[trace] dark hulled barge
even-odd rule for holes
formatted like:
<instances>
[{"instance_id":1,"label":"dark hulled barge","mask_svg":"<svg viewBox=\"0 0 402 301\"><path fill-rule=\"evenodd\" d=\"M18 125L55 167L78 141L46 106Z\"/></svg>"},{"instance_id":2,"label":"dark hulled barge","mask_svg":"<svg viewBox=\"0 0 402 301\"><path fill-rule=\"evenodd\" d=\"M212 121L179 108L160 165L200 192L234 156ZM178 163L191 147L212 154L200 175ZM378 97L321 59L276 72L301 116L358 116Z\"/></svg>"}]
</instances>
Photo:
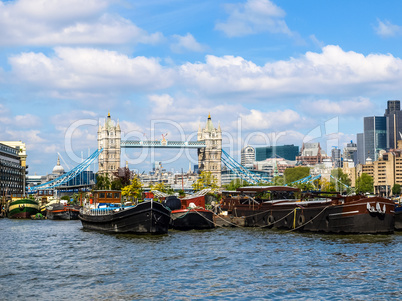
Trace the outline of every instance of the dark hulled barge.
<instances>
[{"instance_id":1,"label":"dark hulled barge","mask_svg":"<svg viewBox=\"0 0 402 301\"><path fill-rule=\"evenodd\" d=\"M78 218L79 213L80 209L80 206L69 205L60 203L56 203L50 205L46 207L46 215L48 219L55 220L77 220Z\"/></svg>"},{"instance_id":2,"label":"dark hulled barge","mask_svg":"<svg viewBox=\"0 0 402 301\"><path fill-rule=\"evenodd\" d=\"M234 218L244 217L244 225L254 227L264 227L291 230L334 233L365 233L369 234L390 233L394 232L394 204L391 200L379 197L367 197L362 195L344 196L334 193L301 193L298 188L271 186L254 186L238 188L239 195L225 197L221 203L221 208Z\"/></svg>"},{"instance_id":3,"label":"dark hulled barge","mask_svg":"<svg viewBox=\"0 0 402 301\"><path fill-rule=\"evenodd\" d=\"M135 206L123 207L109 207L93 209L85 208L81 208L79 216L84 229L115 233L149 234L166 234L169 228L170 214L169 210L159 202L149 201L136 204Z\"/></svg>"},{"instance_id":4,"label":"dark hulled barge","mask_svg":"<svg viewBox=\"0 0 402 301\"><path fill-rule=\"evenodd\" d=\"M203 230L215 228L214 220L214 215L212 211L205 209L205 198L204 194L199 196L192 196L185 198L180 199L176 197L172 196L168 197L164 202L171 210L171 228L178 230Z\"/></svg>"}]
</instances>

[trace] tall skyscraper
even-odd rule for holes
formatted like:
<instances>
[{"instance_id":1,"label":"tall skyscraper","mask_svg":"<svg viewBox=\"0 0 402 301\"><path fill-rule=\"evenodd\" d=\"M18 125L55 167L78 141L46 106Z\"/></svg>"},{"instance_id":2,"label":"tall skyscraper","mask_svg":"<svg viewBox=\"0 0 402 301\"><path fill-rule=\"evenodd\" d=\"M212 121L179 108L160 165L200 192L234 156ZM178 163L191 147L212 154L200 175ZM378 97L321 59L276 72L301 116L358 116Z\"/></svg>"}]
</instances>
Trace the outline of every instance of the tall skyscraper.
<instances>
[{"instance_id":1,"label":"tall skyscraper","mask_svg":"<svg viewBox=\"0 0 402 301\"><path fill-rule=\"evenodd\" d=\"M354 164L365 164L365 148L364 139L364 135L363 133L359 133L356 135L357 139L357 162Z\"/></svg>"},{"instance_id":2,"label":"tall skyscraper","mask_svg":"<svg viewBox=\"0 0 402 301\"><path fill-rule=\"evenodd\" d=\"M339 168L342 167L341 156L341 150L338 148L334 147L331 152L331 159L333 163L333 167L335 168Z\"/></svg>"},{"instance_id":3,"label":"tall skyscraper","mask_svg":"<svg viewBox=\"0 0 402 301\"><path fill-rule=\"evenodd\" d=\"M371 116L369 117L364 117L364 147L365 161L369 156L373 161L377 161L379 152L381 150L385 150L387 147L387 118L380 116Z\"/></svg>"},{"instance_id":4,"label":"tall skyscraper","mask_svg":"<svg viewBox=\"0 0 402 301\"><path fill-rule=\"evenodd\" d=\"M402 112L400 109L400 100L389 100L387 103L387 108L385 111L384 117L386 117L387 142L387 149L397 149L397 140L402 140Z\"/></svg>"}]
</instances>

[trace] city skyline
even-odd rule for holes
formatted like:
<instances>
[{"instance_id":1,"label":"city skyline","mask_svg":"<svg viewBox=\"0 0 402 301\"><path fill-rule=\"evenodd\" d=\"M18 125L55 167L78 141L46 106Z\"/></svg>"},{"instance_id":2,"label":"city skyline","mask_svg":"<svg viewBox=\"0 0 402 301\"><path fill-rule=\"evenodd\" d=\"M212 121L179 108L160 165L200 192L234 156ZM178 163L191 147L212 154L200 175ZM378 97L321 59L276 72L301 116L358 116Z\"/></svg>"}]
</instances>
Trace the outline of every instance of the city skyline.
<instances>
[{"instance_id":1,"label":"city skyline","mask_svg":"<svg viewBox=\"0 0 402 301\"><path fill-rule=\"evenodd\" d=\"M144 139L157 138L167 134L167 139L180 140L183 135L188 138L204 125L210 112L215 127L220 123L223 132L232 134L233 150L240 163L240 150L247 144L258 146L292 144L301 146L308 137L323 141L326 153L336 143L341 150L350 139L356 142L356 134L363 132L363 116L383 116L388 100L402 99L402 70L401 51L402 25L398 13L402 7L398 0L375 3L364 1L339 1L335 2L250 0L246 1L206 1L190 3L186 1L140 1L132 2L108 0L72 1L21 0L17 1L0 1L0 119L1 140L22 140L27 146L29 175L50 173L60 153L70 166L74 166L65 138L71 136L71 149L77 158L97 149L97 122L110 112L113 119L118 119L123 133L127 136L134 133ZM188 159L182 157L165 168L188 167ZM131 167L141 171L152 169L151 157L142 163ZM175 154L158 151L154 160L163 162Z\"/></svg>"}]
</instances>

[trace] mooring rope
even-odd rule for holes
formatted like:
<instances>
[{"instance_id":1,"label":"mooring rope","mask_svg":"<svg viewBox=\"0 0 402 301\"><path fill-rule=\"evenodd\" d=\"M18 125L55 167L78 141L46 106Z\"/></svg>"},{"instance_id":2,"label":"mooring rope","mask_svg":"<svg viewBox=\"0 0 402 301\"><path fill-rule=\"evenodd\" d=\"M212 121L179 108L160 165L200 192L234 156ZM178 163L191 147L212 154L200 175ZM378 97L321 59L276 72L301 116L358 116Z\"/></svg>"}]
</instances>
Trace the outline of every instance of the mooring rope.
<instances>
[{"instance_id":1,"label":"mooring rope","mask_svg":"<svg viewBox=\"0 0 402 301\"><path fill-rule=\"evenodd\" d=\"M294 209L292 209L288 214L276 221L275 221L269 225L266 225L260 227L263 228L270 227L286 218L287 217L294 212ZM273 210L268 210L271 211Z\"/></svg>"},{"instance_id":2,"label":"mooring rope","mask_svg":"<svg viewBox=\"0 0 402 301\"><path fill-rule=\"evenodd\" d=\"M307 224L310 223L315 219L329 207L332 205L327 205L329 206L324 207L318 214L308 221L296 228L294 228L285 232L286 233L288 233L299 229L303 227Z\"/></svg>"},{"instance_id":3,"label":"mooring rope","mask_svg":"<svg viewBox=\"0 0 402 301\"><path fill-rule=\"evenodd\" d=\"M201 216L201 217L215 225L216 226L221 227L223 227L217 224L213 221L210 220L206 217L198 212L199 211L194 210L194 212L195 212ZM207 209L204 210L208 210L207 211L212 213L215 214L214 212Z\"/></svg>"}]
</instances>

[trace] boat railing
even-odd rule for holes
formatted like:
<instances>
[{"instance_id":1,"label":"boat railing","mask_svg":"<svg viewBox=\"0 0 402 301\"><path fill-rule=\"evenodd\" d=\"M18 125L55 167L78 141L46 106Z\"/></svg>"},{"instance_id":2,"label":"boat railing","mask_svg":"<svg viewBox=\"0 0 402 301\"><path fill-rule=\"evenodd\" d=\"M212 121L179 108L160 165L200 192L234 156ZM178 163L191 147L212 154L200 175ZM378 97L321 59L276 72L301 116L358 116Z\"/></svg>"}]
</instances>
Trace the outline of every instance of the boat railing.
<instances>
[{"instance_id":1,"label":"boat railing","mask_svg":"<svg viewBox=\"0 0 402 301\"><path fill-rule=\"evenodd\" d=\"M114 213L116 209L117 208L100 208L94 209L81 207L80 212L82 214L96 216L109 215Z\"/></svg>"}]
</instances>

